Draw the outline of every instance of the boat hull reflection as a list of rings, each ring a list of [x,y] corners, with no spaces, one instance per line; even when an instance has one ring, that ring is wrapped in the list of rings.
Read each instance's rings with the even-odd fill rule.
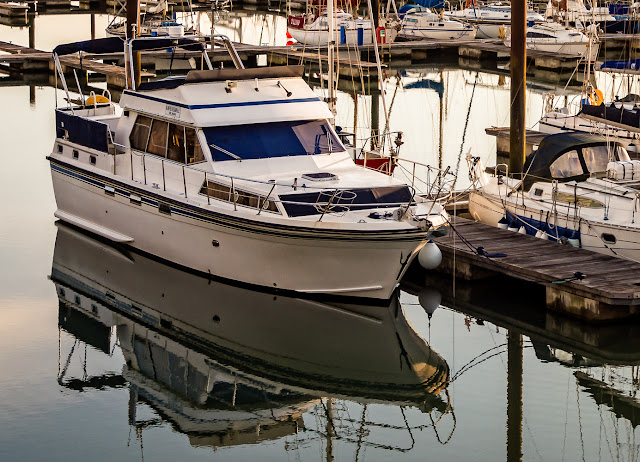
[[[191,435],[215,434],[213,445],[224,444],[225,430],[232,427],[246,433],[258,427],[271,429],[274,435],[295,431],[303,425],[300,415],[318,403],[318,398],[342,397],[361,402],[385,402],[416,406],[427,413],[436,408],[442,414],[449,408],[440,395],[448,383],[449,371],[447,364],[414,330],[404,316],[397,295],[384,306],[328,303],[284,297],[220,283],[98,241],[73,228],[59,224],[51,276],[56,287],[62,310],[71,315],[80,315],[114,329],[126,363],[122,374],[134,392],[148,402],[182,431]],[[93,341],[104,352],[109,343],[99,339]],[[265,407],[256,406],[258,401],[270,404]]]

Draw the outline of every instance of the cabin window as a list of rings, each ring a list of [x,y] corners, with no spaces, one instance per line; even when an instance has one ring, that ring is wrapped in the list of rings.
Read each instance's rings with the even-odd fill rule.
[[[186,128],[186,152],[187,164],[194,163],[203,162],[205,159],[202,149],[195,130],[190,128]]]
[[[230,186],[210,181],[209,180],[205,185],[204,182],[199,194],[209,195],[209,197],[214,198],[244,206],[254,208],[261,208],[268,211],[279,213],[279,211],[274,201],[270,200],[265,200],[265,196],[263,196],[237,189],[237,187],[233,192]]]
[[[589,172],[602,172],[606,171],[608,162],[615,160],[613,150],[606,146],[595,146],[582,148],[582,152],[585,163]]]
[[[553,162],[550,166],[550,170],[552,178],[568,178],[584,174],[583,168],[582,167],[576,149],[565,153]]]
[[[146,151],[148,141],[151,127],[152,119],[146,116],[138,115],[135,122],[134,126],[130,135],[130,143],[132,148],[138,150],[142,151]]]
[[[162,157],[166,157],[167,151],[168,129],[169,125],[168,122],[158,120],[154,120],[151,129],[147,151],[148,152]]]
[[[223,161],[237,159],[255,159],[290,156],[321,154],[345,150],[325,119],[314,121],[292,121],[261,124],[209,127],[203,129],[208,144],[214,161]]]
[[[206,161],[195,129],[139,115],[130,136],[131,148],[150,153],[183,164],[188,164]]]
[[[174,124],[170,124],[169,129],[169,134],[167,155],[167,159],[182,163],[185,163],[186,156],[185,141],[185,127],[179,126]]]

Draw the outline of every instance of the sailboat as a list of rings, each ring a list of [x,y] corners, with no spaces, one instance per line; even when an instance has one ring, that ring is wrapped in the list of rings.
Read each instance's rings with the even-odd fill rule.
[[[185,28],[183,24],[168,14],[169,8],[167,0],[160,0],[154,4],[147,4],[145,8],[141,11],[141,20],[139,26],[138,35],[144,37],[157,36],[180,37],[185,35]],[[105,29],[107,37],[126,37],[126,19],[115,16]],[[120,12],[122,12],[127,5],[121,4]],[[194,31],[187,31],[190,33]]]
[[[353,46],[368,45],[375,43],[388,43],[393,42],[400,27],[399,20],[385,17],[376,29],[375,41],[370,31],[373,27],[372,19],[355,17],[346,10],[352,10],[357,7],[359,2],[352,0],[341,0],[337,2],[333,20],[333,28],[329,27],[331,12],[327,7],[326,0],[307,2],[307,12],[303,15],[289,14],[287,20],[289,34],[297,41],[309,46],[323,46],[334,40],[336,44]],[[330,30],[337,31],[337,41],[331,35]]]

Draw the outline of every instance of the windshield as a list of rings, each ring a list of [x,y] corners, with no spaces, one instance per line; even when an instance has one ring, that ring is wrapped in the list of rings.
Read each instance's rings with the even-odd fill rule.
[[[211,152],[213,161],[223,161],[237,159],[256,159],[276,157],[322,154],[345,150],[336,137],[326,120],[279,122],[273,123],[210,127],[202,128]]]
[[[593,173],[598,172],[603,172],[607,170],[607,166],[609,162],[622,161],[629,161],[630,159],[628,153],[623,147],[615,145],[601,145],[599,146],[595,146],[582,148],[582,154],[589,172]]]

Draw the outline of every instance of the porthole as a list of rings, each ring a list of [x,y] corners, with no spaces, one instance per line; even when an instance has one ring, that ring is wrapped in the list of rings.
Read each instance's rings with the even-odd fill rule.
[[[58,143],[57,148],[58,153],[62,153],[63,151],[63,146],[59,144]]]
[[[73,159],[77,159],[79,158],[79,154],[78,150],[75,150],[75,148],[72,152]]]
[[[543,190],[538,188],[537,187],[534,191],[534,195],[540,197],[538,196],[542,196],[543,192]]]
[[[96,156],[92,156],[94,155],[90,156],[90,164],[92,165],[96,165]]]
[[[612,234],[608,233],[603,233],[601,236],[602,241],[606,243],[607,244],[615,244],[617,241],[616,237]]]

